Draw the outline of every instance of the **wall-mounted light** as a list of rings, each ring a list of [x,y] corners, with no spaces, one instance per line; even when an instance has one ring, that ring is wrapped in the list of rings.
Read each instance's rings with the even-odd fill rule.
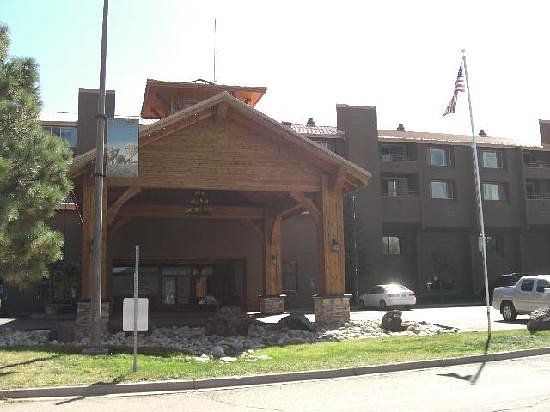
[[[271,259],[271,261],[272,265],[276,265],[277,263],[277,256],[276,254],[272,254]]]
[[[340,248],[340,246],[339,241],[335,238],[333,238],[331,244],[331,250],[335,252],[338,252]]]

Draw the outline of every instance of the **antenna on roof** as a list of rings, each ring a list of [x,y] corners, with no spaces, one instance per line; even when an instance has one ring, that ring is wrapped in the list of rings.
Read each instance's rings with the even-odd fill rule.
[[[214,42],[213,61],[213,83],[216,83],[216,38],[217,24],[217,20],[215,17],[214,22]]]

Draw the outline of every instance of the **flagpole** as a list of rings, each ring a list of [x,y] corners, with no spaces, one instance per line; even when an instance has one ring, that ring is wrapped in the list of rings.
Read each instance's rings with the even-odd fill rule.
[[[491,324],[490,305],[488,283],[486,252],[486,237],[485,233],[483,209],[482,205],[481,190],[480,176],[477,149],[476,136],[472,108],[467,65],[465,50],[463,48],[462,53],[462,58],[464,67],[468,98],[472,138],[472,147],[474,168],[475,188],[476,192],[475,192],[480,228],[480,235],[479,240],[482,257],[483,270],[485,285],[486,310],[487,312],[487,327],[488,337],[491,338]]]

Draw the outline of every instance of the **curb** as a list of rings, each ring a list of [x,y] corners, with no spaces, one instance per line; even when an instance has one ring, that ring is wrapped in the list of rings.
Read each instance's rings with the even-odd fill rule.
[[[14,399],[37,398],[89,397],[102,396],[116,394],[135,394],[147,392],[169,392],[242,386],[262,385],[307,380],[328,379],[357,376],[380,373],[388,373],[420,369],[452,366],[506,360],[550,354],[550,348],[537,348],[491,354],[442,359],[414,361],[398,363],[327,370],[322,370],[236,377],[228,377],[196,380],[178,381],[160,381],[144,383],[114,384],[94,384],[86,386],[56,387],[37,388],[6,390],[0,390],[0,399]]]

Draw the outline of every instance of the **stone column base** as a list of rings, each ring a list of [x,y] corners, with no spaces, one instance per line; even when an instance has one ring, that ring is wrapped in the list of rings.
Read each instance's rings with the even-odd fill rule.
[[[91,321],[91,301],[77,301],[77,307],[76,326],[82,328],[89,328]],[[104,331],[107,327],[109,317],[110,303],[107,301],[102,301],[101,308],[101,325]]]
[[[279,314],[284,313],[284,307],[285,299],[286,295],[283,294],[279,295],[260,295],[259,297],[260,309],[260,313],[269,315],[274,314]]]
[[[351,295],[345,294],[346,295],[332,296],[314,296],[315,316],[315,324],[318,325],[333,323],[343,323],[350,320],[350,301]]]

